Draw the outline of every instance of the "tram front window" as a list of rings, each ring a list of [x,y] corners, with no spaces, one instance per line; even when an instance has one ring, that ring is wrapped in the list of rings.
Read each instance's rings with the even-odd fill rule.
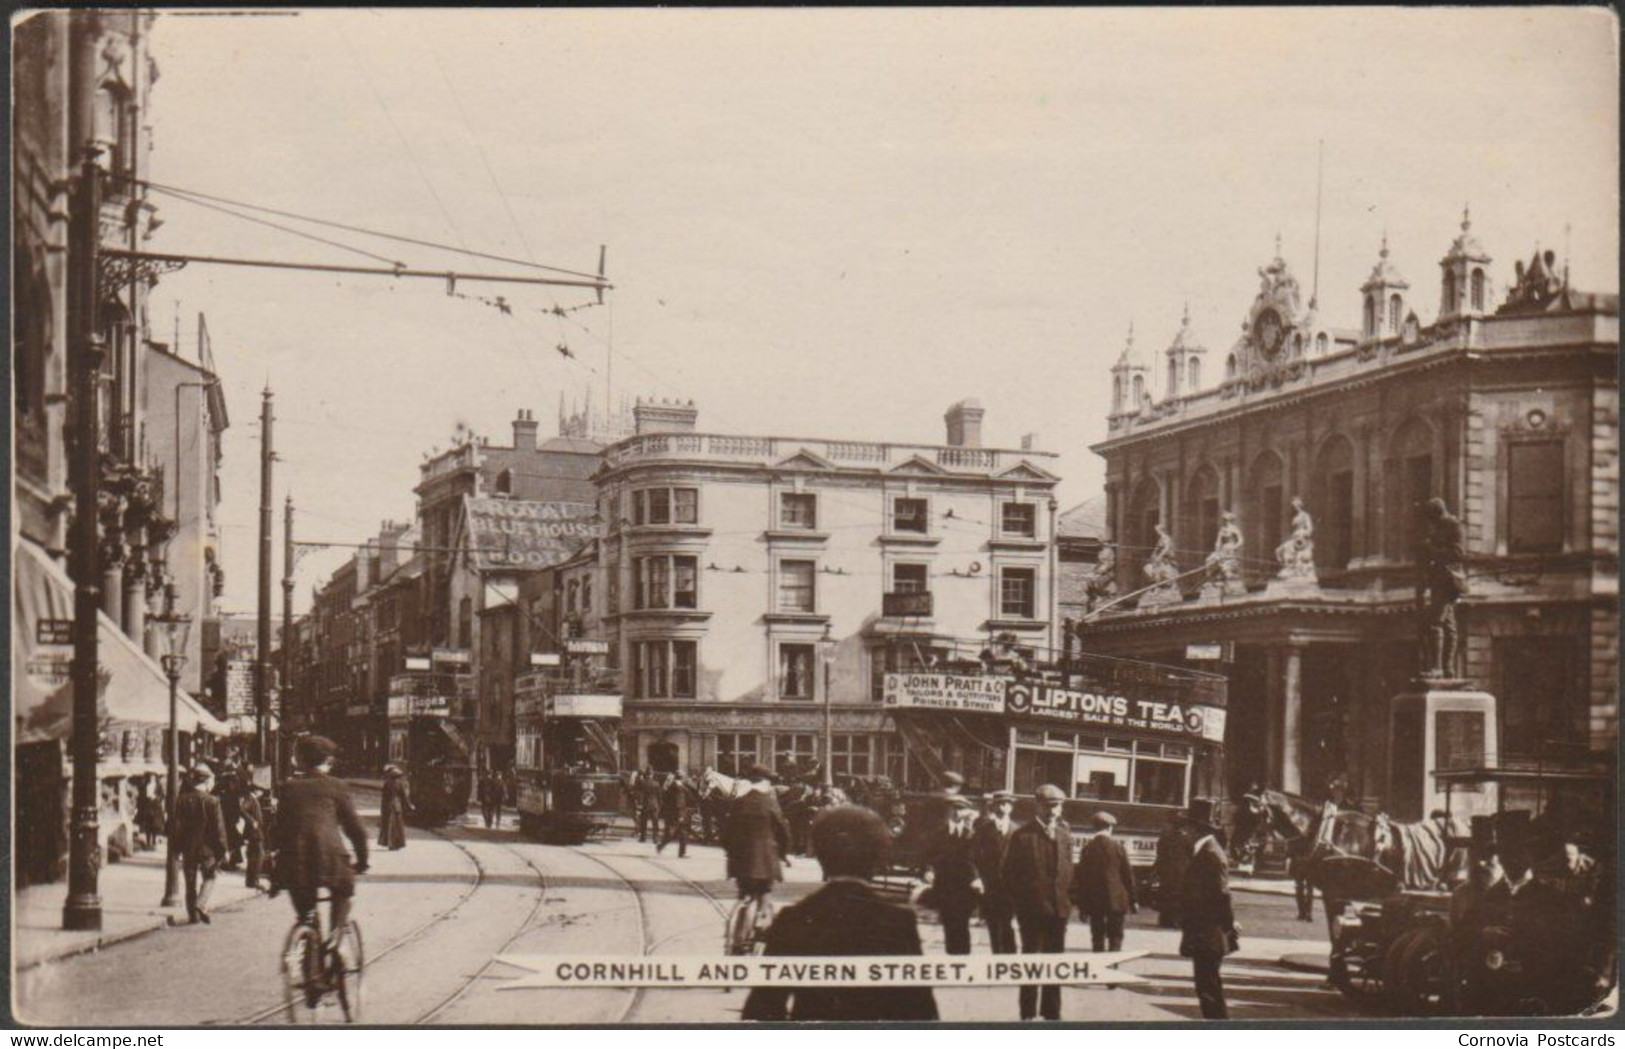
[[[1134,786],[1134,802],[1142,804],[1177,806],[1183,805],[1187,764],[1142,759],[1136,763]]]
[[[1079,753],[1076,763],[1074,796],[1081,799],[1109,801],[1127,801],[1130,765],[1129,759]]]

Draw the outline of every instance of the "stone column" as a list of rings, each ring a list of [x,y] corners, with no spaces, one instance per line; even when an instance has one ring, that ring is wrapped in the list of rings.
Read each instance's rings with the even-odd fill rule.
[[[1280,667],[1281,661],[1279,649],[1275,646],[1267,646],[1263,648],[1265,691],[1264,699],[1265,711],[1265,762],[1267,786],[1280,787],[1282,782],[1281,756],[1283,752],[1282,741],[1282,723],[1283,705],[1281,696],[1283,676]]]
[[[1279,767],[1280,771],[1279,782],[1282,790],[1292,793],[1302,793],[1302,661],[1303,645],[1289,642],[1283,649],[1278,659],[1281,675],[1280,731],[1277,738],[1280,749]]]

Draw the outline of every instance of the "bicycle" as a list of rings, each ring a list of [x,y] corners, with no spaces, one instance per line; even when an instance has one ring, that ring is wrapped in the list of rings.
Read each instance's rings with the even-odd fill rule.
[[[735,904],[729,915],[725,931],[725,954],[734,956],[745,955],[757,955],[764,952],[768,930],[774,919],[773,904],[766,894],[742,896]]]
[[[316,1023],[318,1011],[329,993],[336,999],[346,1024],[360,1022],[362,1010],[362,977],[365,961],[361,928],[353,917],[330,944],[321,927],[320,904],[332,900],[329,893],[319,893],[309,915],[298,918],[286,937],[281,964],[284,987],[287,1023]]]

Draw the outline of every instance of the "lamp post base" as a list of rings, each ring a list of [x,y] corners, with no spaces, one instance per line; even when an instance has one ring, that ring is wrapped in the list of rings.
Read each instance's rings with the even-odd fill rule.
[[[70,895],[63,909],[63,929],[70,931],[100,931],[103,926],[101,901],[99,895],[79,896]]]

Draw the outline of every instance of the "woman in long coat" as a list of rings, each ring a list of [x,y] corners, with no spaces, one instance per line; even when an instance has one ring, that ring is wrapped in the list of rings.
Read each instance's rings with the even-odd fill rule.
[[[398,851],[407,845],[404,816],[412,807],[405,778],[398,766],[390,765],[385,770],[386,777],[382,790],[379,846]]]

